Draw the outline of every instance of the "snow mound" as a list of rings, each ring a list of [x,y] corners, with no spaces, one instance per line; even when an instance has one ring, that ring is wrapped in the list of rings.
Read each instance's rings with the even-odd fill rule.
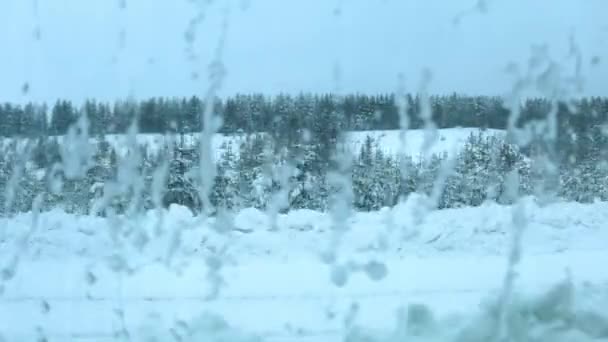
[[[285,227],[285,229],[290,229],[300,231],[324,231],[329,225],[329,217],[325,214],[317,211],[306,209],[291,210],[289,214],[281,215],[278,220],[279,227]]]
[[[249,233],[257,231],[265,230],[270,228],[270,221],[267,215],[263,212],[257,209],[253,208],[247,208],[242,210],[238,213],[234,219],[234,227],[240,231]]]

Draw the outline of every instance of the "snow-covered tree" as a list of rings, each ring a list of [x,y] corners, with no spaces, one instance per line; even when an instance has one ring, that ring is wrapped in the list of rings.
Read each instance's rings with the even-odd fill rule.
[[[177,204],[185,206],[189,208],[194,212],[198,212],[201,208],[201,203],[197,188],[192,180],[187,174],[194,165],[194,149],[189,149],[181,147],[176,147],[174,151],[173,157],[169,163],[169,169],[166,192],[163,197],[163,204],[166,208],[172,204]]]
[[[376,210],[386,206],[394,205],[399,197],[401,177],[400,173],[399,166],[391,157],[385,155],[375,142],[371,136],[368,136],[365,141],[355,161],[353,169],[352,182],[354,197],[354,206],[361,210]]]
[[[239,204],[237,203],[238,197],[238,179],[237,168],[238,162],[237,157],[232,148],[232,144],[228,143],[224,143],[221,148],[223,152],[217,165],[217,173],[214,185],[210,197],[210,199],[215,207],[230,210],[238,208]]]
[[[242,206],[249,207],[263,207],[266,205],[257,196],[265,196],[264,192],[270,192],[270,188],[264,186],[270,183],[263,181],[264,173],[264,169],[267,159],[267,153],[271,148],[270,142],[267,138],[260,134],[247,135],[245,140],[241,145],[239,151],[239,156],[236,170],[238,175],[237,180],[238,191],[239,197],[238,201]]]

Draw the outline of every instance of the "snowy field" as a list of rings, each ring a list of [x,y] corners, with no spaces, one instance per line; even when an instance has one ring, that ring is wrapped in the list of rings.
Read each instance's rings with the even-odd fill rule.
[[[397,130],[375,131],[359,131],[346,133],[345,148],[355,154],[359,152],[367,136],[374,138],[375,142],[382,151],[388,154],[394,154],[404,151],[406,155],[416,158],[422,155],[424,143],[428,140],[431,144],[426,153],[453,153],[463,146],[467,138],[471,133],[476,134],[481,130],[477,128],[451,128],[436,130],[434,135],[424,130],[407,130],[405,136],[405,148],[403,148],[400,136],[401,131]],[[148,152],[152,154],[156,153],[164,146],[174,141],[180,142],[181,137],[158,134],[137,134],[135,141],[141,146],[146,146]],[[215,152],[215,156],[218,160],[223,151],[224,146],[231,145],[234,151],[238,151],[241,142],[245,139],[245,135],[231,135],[215,134],[212,140],[212,148]],[[125,135],[110,134],[104,138],[119,152],[124,151],[126,147],[130,146],[129,137]],[[195,134],[187,134],[183,136],[185,146],[193,145]],[[10,138],[0,138],[1,146],[8,147],[14,140]],[[505,134],[502,130],[486,130],[484,134],[492,135]],[[18,145],[22,148],[28,143],[29,139],[21,139]],[[98,142],[97,138],[88,138],[92,144]],[[65,136],[58,136],[58,142],[63,143]]]
[[[527,198],[519,208],[490,204],[480,207],[427,212],[419,198],[413,197],[407,203],[377,212],[352,214],[337,250],[339,267],[330,267],[320,259],[334,234],[330,215],[311,211],[297,211],[278,216],[275,226],[265,213],[249,208],[231,217],[200,219],[192,217],[187,209],[173,206],[169,211],[151,212],[137,219],[110,219],[69,215],[57,210],[34,217],[30,213],[0,220],[4,242],[0,247],[4,281],[0,298],[0,333],[6,341],[93,341],[338,341],[349,335],[352,341],[487,341],[492,326],[490,301],[496,298],[502,287],[516,211],[517,224],[524,224],[523,256],[515,282],[514,295],[508,303],[511,332],[526,335],[528,341],[608,341],[608,271],[603,267],[608,259],[608,203],[581,204],[557,203],[542,207]]]

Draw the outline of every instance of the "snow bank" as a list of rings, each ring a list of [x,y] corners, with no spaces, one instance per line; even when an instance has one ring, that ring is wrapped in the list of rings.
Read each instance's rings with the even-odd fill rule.
[[[330,239],[332,220],[328,214],[307,210],[298,210],[276,217],[276,232],[267,214],[254,208],[244,210],[231,217],[203,219],[194,216],[185,208],[173,205],[169,210],[151,211],[136,219],[91,217],[70,215],[58,209],[40,215],[38,228],[28,240],[28,249],[22,253],[32,258],[45,257],[68,257],[74,255],[97,257],[112,254],[118,245],[122,248],[132,248],[142,254],[150,249],[155,250],[154,255],[158,258],[173,243],[179,243],[175,251],[186,255],[227,245],[233,255],[258,255],[284,257],[307,255],[317,255]],[[489,203],[480,207],[428,211],[423,198],[412,196],[408,201],[393,208],[367,213],[355,213],[348,221],[349,230],[343,235],[342,253],[353,254],[370,252],[406,255],[433,255],[437,253],[472,253],[484,255],[504,255],[508,247],[512,225],[512,207]],[[605,248],[605,243],[608,239],[608,203],[600,202],[591,204],[569,203],[555,203],[542,207],[529,200],[525,206],[528,219],[524,239],[526,253],[549,253],[568,250]],[[20,214],[10,219],[2,218],[0,224],[6,227],[7,238],[3,243],[0,255],[10,254],[12,241],[29,231],[32,220],[31,214]]]
[[[179,335],[185,342],[204,335],[212,339],[284,341],[333,341],[342,339],[376,341],[488,341],[497,333],[497,313],[512,222],[513,207],[487,204],[483,207],[430,211],[423,197],[413,197],[399,206],[370,213],[355,213],[350,217],[339,255],[360,262],[379,262],[388,272],[377,278],[363,272],[351,272],[341,288],[331,284],[329,267],[318,258],[332,233],[332,221],[328,214],[305,210],[278,215],[275,227],[264,212],[253,209],[209,219],[194,218],[188,209],[177,206],[128,219],[73,216],[58,210],[40,214],[38,227],[27,240],[27,250],[17,249],[20,238],[30,230],[33,219],[31,213],[0,219],[0,227],[6,228],[0,251],[0,260],[6,262],[17,253],[21,263],[13,278],[1,284],[0,333],[6,340],[34,340],[43,337],[56,341],[111,341],[123,330],[135,340]],[[524,207],[527,224],[524,241],[524,256],[519,267],[515,290],[504,309],[505,325],[498,331],[521,340],[548,341],[608,341],[608,275],[596,262],[606,259],[608,203],[557,203],[542,207],[527,198]],[[224,284],[218,298],[208,298],[216,281]],[[571,279],[564,276],[569,268]]]

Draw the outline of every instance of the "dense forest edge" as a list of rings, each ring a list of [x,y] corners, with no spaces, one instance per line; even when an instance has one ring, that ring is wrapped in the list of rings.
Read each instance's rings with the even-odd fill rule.
[[[392,205],[412,193],[427,194],[430,206],[438,209],[480,205],[487,201],[509,204],[522,194],[584,202],[608,199],[607,142],[604,125],[608,116],[608,98],[584,98],[565,103],[539,98],[522,101],[516,126],[529,131],[524,144],[514,144],[508,137],[489,134],[484,129],[507,129],[510,112],[502,97],[432,96],[426,101],[415,95],[404,96],[409,129],[430,128],[422,115],[425,109],[430,112],[434,128],[473,127],[481,130],[470,136],[457,155],[430,155],[423,158],[386,154],[371,136],[349,159],[347,169],[335,163],[341,132],[351,131],[400,129],[403,122],[395,95],[368,96],[360,94],[343,96],[310,94],[267,96],[257,94],[214,100],[214,112],[223,119],[218,133],[245,137],[238,146],[222,145],[221,156],[212,171],[200,169],[200,137],[187,147],[178,139],[157,154],[152,154],[143,147],[134,149],[130,156],[120,156],[104,138],[109,134],[123,134],[133,127],[140,133],[189,133],[202,131],[201,118],[205,103],[196,97],[117,101],[112,104],[90,100],[78,107],[68,101],[60,100],[53,105],[35,104],[18,105],[6,103],[0,105],[0,135],[9,138],[31,138],[25,156],[15,143],[4,144],[0,160],[0,194],[3,213],[60,208],[70,212],[88,214],[129,213],[177,203],[187,206],[197,213],[212,207],[214,211],[232,211],[247,207],[283,211],[299,209],[329,210],[335,193],[343,193],[355,210],[373,210]],[[77,152],[76,167],[67,166],[71,147],[57,140],[58,136],[83,134],[97,138],[95,148]],[[348,180],[348,185],[331,181],[336,169]],[[211,174],[213,182],[204,186],[201,173]],[[554,122],[554,135],[547,123]],[[154,194],[160,183],[163,191]]]

